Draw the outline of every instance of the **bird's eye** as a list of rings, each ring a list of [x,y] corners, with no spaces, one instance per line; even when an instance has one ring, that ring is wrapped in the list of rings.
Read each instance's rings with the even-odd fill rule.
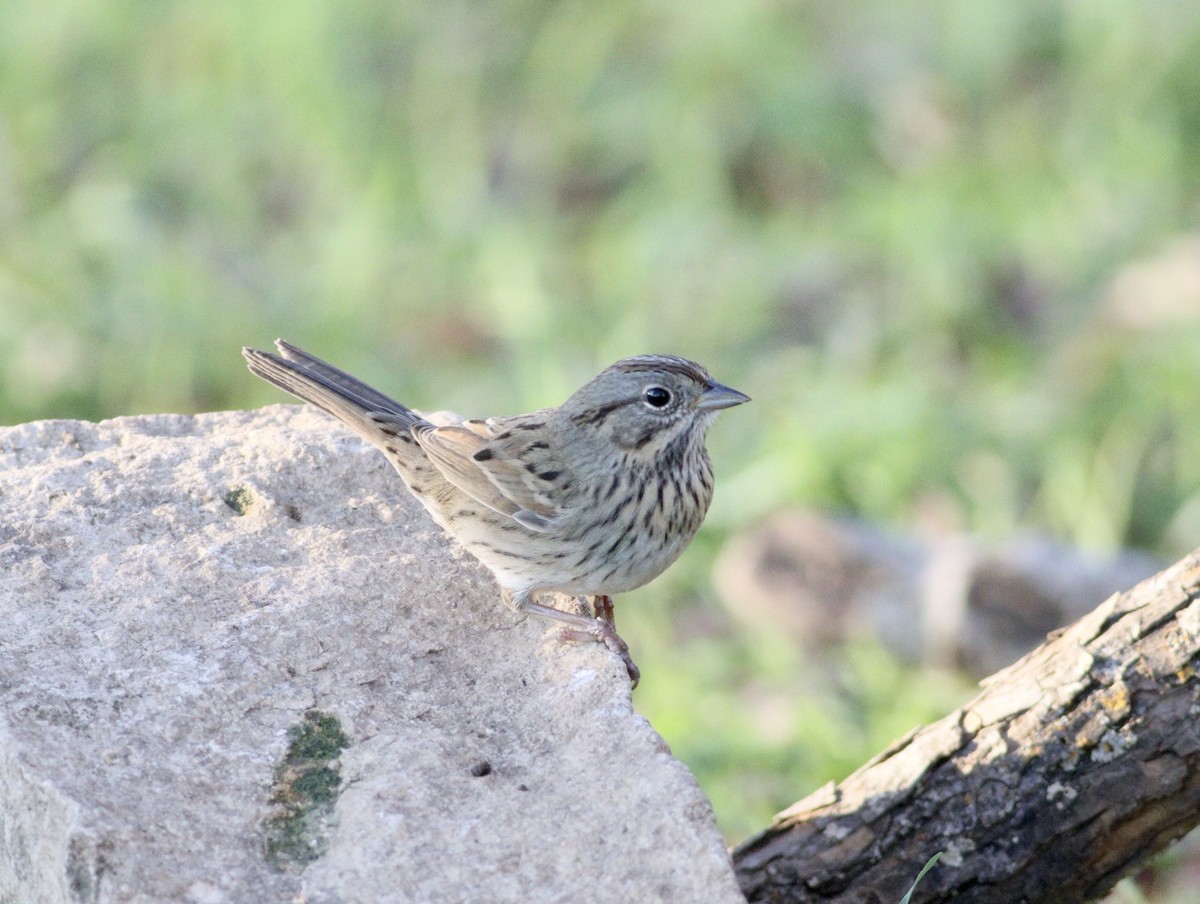
[[[654,408],[662,408],[669,404],[672,397],[669,391],[659,386],[649,386],[644,393],[644,399],[647,404]]]

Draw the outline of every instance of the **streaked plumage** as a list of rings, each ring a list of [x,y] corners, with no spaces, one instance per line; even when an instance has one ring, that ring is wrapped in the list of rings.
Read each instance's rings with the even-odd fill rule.
[[[718,383],[699,365],[678,357],[650,355],[624,359],[604,370],[560,406],[524,414],[436,425],[346,373],[279,339],[279,355],[243,348],[252,373],[335,416],[383,450],[408,487],[436,520],[494,573],[510,606],[569,623],[573,638],[586,634],[609,644],[624,657],[636,682],[636,670],[610,623],[541,605],[532,598],[545,590],[600,597],[634,589],[652,580],[676,560],[698,530],[712,498],[713,472],[703,439],[717,410],[747,401],[748,397]]]

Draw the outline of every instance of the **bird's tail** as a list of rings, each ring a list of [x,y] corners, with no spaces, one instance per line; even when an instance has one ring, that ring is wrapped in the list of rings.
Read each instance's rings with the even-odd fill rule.
[[[408,408],[347,373],[279,338],[276,342],[279,355],[248,348],[241,349],[250,371],[257,376],[296,397],[312,404],[341,420],[373,443],[383,445],[385,440],[381,435],[381,423],[406,430],[423,419]]]

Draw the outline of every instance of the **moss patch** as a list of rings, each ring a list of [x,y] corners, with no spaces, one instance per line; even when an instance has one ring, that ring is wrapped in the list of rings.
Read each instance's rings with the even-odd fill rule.
[[[335,759],[351,743],[336,718],[328,714],[313,710],[306,713],[303,722],[288,730],[289,746],[282,760],[275,769],[271,800],[278,812],[265,822],[264,857],[272,867],[279,870],[299,868],[321,856],[328,848],[333,829],[333,810],[341,785],[340,771]]]
[[[223,500],[226,505],[239,516],[245,516],[254,503],[255,499],[253,492],[249,488],[242,486],[232,487],[224,496]]]

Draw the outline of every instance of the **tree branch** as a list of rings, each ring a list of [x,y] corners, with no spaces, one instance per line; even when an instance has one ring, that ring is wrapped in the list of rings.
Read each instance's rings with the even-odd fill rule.
[[[1199,551],[1127,592],[1113,597],[1013,665],[985,680],[977,698],[938,722],[913,731],[835,787],[827,786],[780,814],[777,823],[733,852],[740,883],[750,902],[830,902],[862,904],[898,902],[930,855],[945,852],[936,867],[923,879],[915,898],[924,904],[1011,901],[1069,904],[1096,899],[1139,863],[1200,823],[1200,555]]]

